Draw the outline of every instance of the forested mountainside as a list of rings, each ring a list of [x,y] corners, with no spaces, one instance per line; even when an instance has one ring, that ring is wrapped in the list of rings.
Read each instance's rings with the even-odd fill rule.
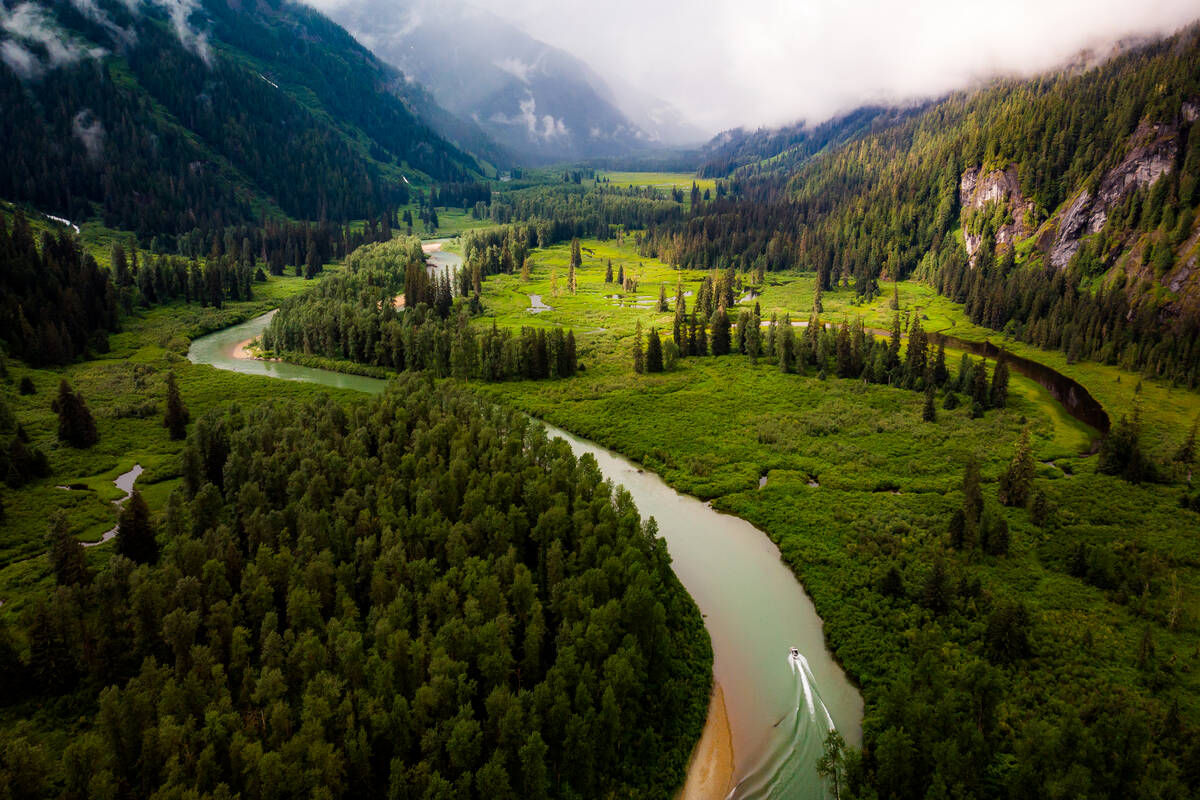
[[[841,144],[855,137],[893,125],[919,113],[926,105],[905,109],[898,109],[881,106],[866,106],[816,125],[803,122],[777,129],[761,129],[751,132],[739,128],[721,133],[700,149],[698,175],[707,178],[726,177],[736,173],[740,177],[796,168],[825,148]]]
[[[971,319],[1045,347],[1061,348],[1073,357],[1104,360],[1196,385],[1200,378],[1200,283],[1197,214],[1200,196],[1200,35],[1194,26],[1172,37],[1125,53],[1093,69],[1065,71],[1030,80],[1005,80],[975,92],[954,94],[921,113],[821,153],[797,166],[732,180],[730,193],[694,207],[690,220],[650,231],[642,249],[678,264],[814,269],[823,288],[852,281],[861,297],[879,292],[879,280],[918,275],[966,306]]]
[[[478,164],[420,121],[393,88],[404,83],[397,71],[379,61],[338,26],[311,9],[282,0],[242,3],[237,0],[206,0],[198,5],[52,0],[0,9],[0,106],[6,111],[0,129],[0,196],[78,221],[97,214],[107,225],[146,234],[181,232],[254,220],[267,211],[300,218],[341,220],[376,215],[408,199],[410,181],[462,180],[478,173]]]

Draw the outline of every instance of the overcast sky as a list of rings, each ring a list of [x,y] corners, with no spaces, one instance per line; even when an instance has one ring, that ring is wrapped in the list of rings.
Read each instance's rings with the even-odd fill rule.
[[[1200,16],[1199,0],[798,0],[472,0],[547,42],[577,54],[606,77],[621,79],[674,103],[689,119],[711,132],[740,125],[779,124],[805,118],[816,121],[875,99],[899,100],[934,95],[1001,72],[1029,73],[1052,67],[1087,46],[1106,50],[1121,36],[1169,33]]]

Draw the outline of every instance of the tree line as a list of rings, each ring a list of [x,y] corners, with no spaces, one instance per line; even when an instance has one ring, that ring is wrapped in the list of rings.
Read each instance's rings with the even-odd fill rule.
[[[36,366],[66,364],[90,352],[104,353],[108,351],[108,333],[117,330],[119,315],[116,288],[109,276],[81,246],[77,238],[65,230],[41,235],[40,247],[23,212],[18,211],[11,217],[11,227],[4,214],[0,214],[0,339],[8,353]]]
[[[359,249],[347,262],[347,272],[327,279],[306,294],[285,301],[262,335],[263,348],[292,358],[312,356],[399,371],[427,371],[436,376],[489,381],[572,377],[578,366],[577,344],[572,330],[523,327],[518,334],[504,328],[478,329],[469,320],[481,308],[477,281],[469,301],[464,293],[471,288],[467,270],[461,270],[459,286],[447,273],[431,276],[418,239],[400,239]]]

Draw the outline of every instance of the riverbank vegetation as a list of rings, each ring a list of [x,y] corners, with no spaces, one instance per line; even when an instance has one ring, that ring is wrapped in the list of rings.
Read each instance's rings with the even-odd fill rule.
[[[506,328],[482,329],[469,325],[472,312],[480,311],[478,270],[475,271],[474,294],[468,301],[465,296],[471,287],[467,270],[460,270],[461,289],[449,273],[430,274],[418,239],[379,244],[355,253],[347,262],[347,270],[304,295],[285,301],[261,336],[265,353],[290,360],[318,357],[334,367],[344,362],[399,372],[424,371],[436,376],[489,381],[572,377],[576,372],[577,360],[574,331],[525,328],[515,335]]]
[[[1166,470],[1160,483],[1138,484],[1102,472],[1098,458],[1085,454],[1096,433],[1065,416],[1044,389],[1018,374],[1010,376],[1007,406],[973,419],[969,396],[976,382],[961,386],[962,353],[947,351],[949,382],[964,403],[948,410],[939,394],[935,422],[924,420],[924,395],[838,376],[838,340],[845,320],[851,342],[856,318],[886,330],[899,314],[926,329],[976,330],[960,308],[910,281],[897,286],[897,310],[886,293],[863,305],[850,287],[824,292],[822,318],[837,323],[818,335],[823,358],[790,375],[764,355],[755,362],[743,355],[680,359],[672,371],[635,373],[630,357],[639,326],[670,342],[679,294],[694,308],[712,271],[675,270],[617,243],[583,240],[575,294],[560,291],[547,311],[530,316],[526,294],[549,292],[554,275],[565,276],[572,257],[567,245],[530,251],[528,277],[498,275],[484,280],[482,302],[499,324],[586,325],[604,330],[579,339],[588,370],[570,383],[481,386],[478,390],[639,460],[678,489],[713,499],[714,506],[750,520],[772,536],[815,600],[833,651],[862,687],[866,708],[863,756],[842,795],[923,797],[929,786],[953,786],[982,796],[1053,793],[1065,773],[1071,775],[1071,794],[1186,796],[1199,778],[1188,770],[1200,721],[1200,688],[1187,664],[1200,647],[1200,575],[1193,558],[1197,523],[1177,454],[1200,407],[1198,395],[1114,368],[1085,362],[1054,365],[1089,388],[1100,376],[1106,397],[1123,391],[1131,408],[1139,394],[1173,400],[1162,409],[1145,404],[1141,443]],[[755,296],[735,297],[733,313],[811,314],[815,275],[772,273]],[[605,281],[610,258],[615,272],[641,271],[640,295]],[[896,384],[905,385],[910,341],[903,337],[896,351]],[[669,310],[659,311],[658,285],[671,286]],[[1124,747],[1128,755],[1118,763],[1103,755]],[[991,394],[992,361],[982,396]],[[926,349],[926,364],[937,363],[936,350]],[[963,479],[974,460],[978,478]],[[754,276],[734,273],[747,287]]]

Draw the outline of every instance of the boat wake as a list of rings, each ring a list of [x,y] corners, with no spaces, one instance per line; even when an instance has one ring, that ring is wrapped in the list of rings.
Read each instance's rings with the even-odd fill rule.
[[[759,798],[795,798],[799,800],[825,800],[829,795],[824,782],[816,773],[817,760],[822,756],[826,734],[835,727],[831,716],[817,690],[815,680],[807,660],[802,654],[795,652],[788,656],[788,662],[796,679],[796,691],[791,711],[776,725],[762,755],[728,795],[726,800],[749,800]]]

